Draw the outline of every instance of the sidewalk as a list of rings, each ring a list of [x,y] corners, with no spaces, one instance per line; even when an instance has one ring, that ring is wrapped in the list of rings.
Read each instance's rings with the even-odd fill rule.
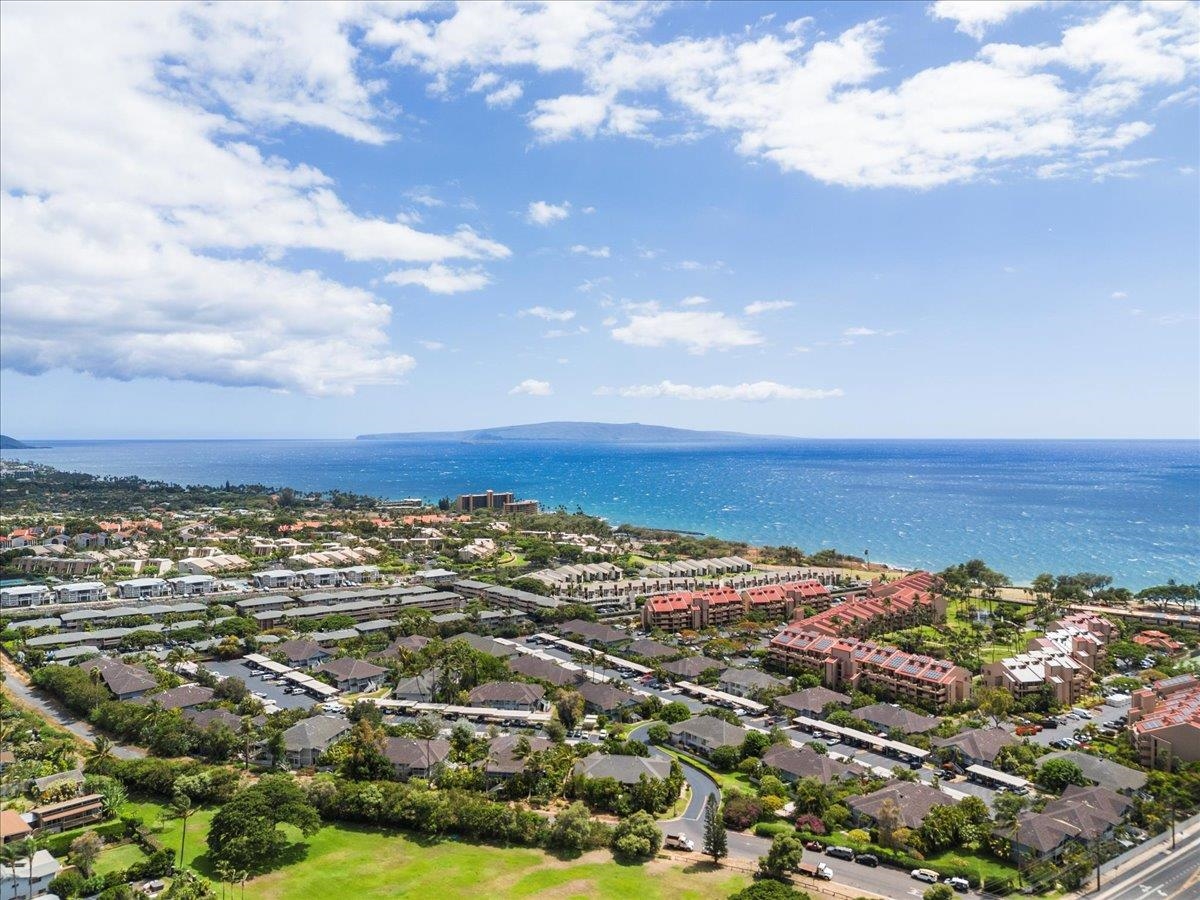
[[[1102,864],[1100,868],[1101,876],[1101,889],[1119,875],[1125,875],[1130,871],[1169,854],[1171,845],[1171,831],[1169,827],[1165,832],[1152,838],[1144,843]],[[1200,829],[1200,813],[1175,824],[1176,843],[1182,842],[1185,838],[1194,834]],[[1079,892],[1072,896],[1081,897],[1096,893],[1094,881],[1091,881],[1088,890]]]

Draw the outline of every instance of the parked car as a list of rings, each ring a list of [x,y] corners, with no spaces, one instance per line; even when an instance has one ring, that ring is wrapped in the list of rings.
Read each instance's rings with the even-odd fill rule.
[[[825,853],[827,856],[848,861],[854,860],[855,856],[855,852],[852,848],[844,846],[831,846],[826,848]]]
[[[857,853],[854,858],[854,862],[870,867],[878,867],[879,863],[878,857],[876,855],[869,853]]]
[[[919,868],[911,871],[911,877],[916,880],[931,884],[937,883],[939,879],[939,874],[935,871],[923,868]]]
[[[969,882],[965,878],[958,876],[951,876],[944,879],[943,883],[951,887],[956,891],[964,893],[968,891],[970,887]]]
[[[820,852],[824,849],[824,845],[815,840],[809,840],[803,844],[804,849],[815,852]]]

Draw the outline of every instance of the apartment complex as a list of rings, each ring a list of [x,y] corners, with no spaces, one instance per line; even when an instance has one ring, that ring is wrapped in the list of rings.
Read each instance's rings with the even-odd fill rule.
[[[814,579],[800,581],[754,586],[740,590],[728,585],[698,591],[678,591],[648,598],[642,609],[642,625],[648,630],[657,628],[666,631],[719,627],[740,621],[750,613],[759,613],[773,618],[786,619],[803,599],[824,597],[828,603],[829,590]]]
[[[1047,692],[1049,701],[1061,706],[1071,705],[1089,691],[1097,667],[1104,657],[1106,644],[1113,632],[1112,622],[1090,613],[1078,613],[1066,617],[1053,624],[1046,634],[1030,641],[1024,653],[985,664],[982,673],[986,686],[1004,688],[1021,701]]]
[[[971,691],[971,673],[949,661],[905,652],[898,649],[851,637],[836,637],[807,629],[798,621],[787,626],[771,640],[768,653],[771,660],[786,672],[798,668],[818,674],[828,688],[850,691],[860,687],[869,687],[879,693],[935,709],[969,699]]]
[[[847,636],[865,638],[874,634],[927,624],[931,624],[944,618],[946,609],[945,598],[937,592],[938,584],[936,577],[921,570],[895,582],[871,585],[865,596],[852,598],[836,606],[827,605],[823,610],[797,622],[806,630],[833,636]]]
[[[491,510],[504,511],[505,505],[516,502],[515,494],[511,492],[495,492],[490,489],[483,493],[459,495],[456,502],[457,509],[462,512],[468,513],[478,510]]]
[[[1144,766],[1168,768],[1172,758],[1187,762],[1200,761],[1200,678],[1189,674],[1158,681],[1132,695],[1129,714],[1130,733]]]

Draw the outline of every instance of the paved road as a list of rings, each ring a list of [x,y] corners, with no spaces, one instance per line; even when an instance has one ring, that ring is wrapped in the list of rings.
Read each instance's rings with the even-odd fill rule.
[[[18,703],[34,709],[47,719],[61,726],[90,744],[94,742],[99,733],[90,723],[80,719],[42,691],[24,682],[13,666],[5,658],[4,663],[5,680],[3,684],[3,690],[11,695]],[[115,744],[113,748],[114,756],[125,759],[145,757],[145,751],[137,747]]]
[[[1175,850],[1164,849],[1150,855],[1145,861],[1120,875],[1099,893],[1092,895],[1096,900],[1186,900],[1200,896],[1200,832],[1178,843]]]
[[[869,892],[896,900],[920,897],[928,886],[913,880],[907,872],[885,867],[872,868],[849,862],[834,860],[817,853],[804,851],[804,863],[826,862],[834,871],[834,883],[849,892]],[[695,842],[698,854],[702,852],[704,836],[704,808],[709,796],[720,796],[718,786],[707,776],[693,767],[681,762],[684,774],[692,792],[688,807],[679,818],[659,822],[665,833],[684,833]],[[730,831],[726,833],[731,858],[752,865],[769,850],[770,841],[752,834]],[[632,730],[628,737],[646,742],[649,722]],[[663,758],[672,758],[653,745],[650,754]],[[802,887],[805,879],[798,878],[797,883]]]

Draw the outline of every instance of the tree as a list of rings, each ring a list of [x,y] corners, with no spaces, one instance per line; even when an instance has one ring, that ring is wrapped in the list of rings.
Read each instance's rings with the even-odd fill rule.
[[[192,799],[185,793],[177,792],[172,799],[171,804],[172,811],[182,821],[181,842],[179,856],[179,867],[182,871],[186,865],[184,853],[186,842],[188,820],[193,813]]]
[[[670,738],[670,731],[668,726],[660,722],[650,726],[647,731],[647,735],[651,743],[658,744],[664,744],[668,742]]]
[[[93,866],[103,848],[103,841],[95,831],[88,831],[73,840],[70,845],[69,852],[69,861],[78,867],[85,877],[91,877]]]
[[[578,800],[556,816],[549,832],[547,840],[548,846],[573,854],[581,853],[590,845],[592,830],[590,814],[586,806]]]
[[[963,819],[955,807],[947,805],[939,805],[933,807],[925,817],[919,830],[922,839],[928,851],[932,852],[955,845],[959,839]]]
[[[384,754],[384,735],[372,725],[369,719],[363,717],[354,725],[346,742],[345,755],[342,760],[340,768],[343,775],[353,780],[384,780],[390,777],[393,771],[392,765]]]
[[[117,816],[128,799],[127,793],[121,783],[114,778],[98,778],[94,790],[101,795],[101,801],[104,811],[111,816]]]
[[[741,758],[740,748],[733,746],[723,746],[717,748],[712,751],[709,757],[711,763],[718,771],[725,772],[731,771],[738,763]]]
[[[1088,782],[1079,766],[1070,760],[1061,758],[1050,760],[1043,764],[1038,770],[1035,780],[1040,787],[1047,791],[1059,794],[1069,785],[1086,786]]]
[[[704,852],[713,858],[714,864],[718,863],[720,859],[728,855],[727,833],[716,795],[709,795],[705,805]]]
[[[954,900],[955,894],[952,888],[944,884],[936,884],[929,887],[922,895],[923,900]]]
[[[895,845],[895,832],[903,823],[900,807],[894,799],[886,798],[880,808],[876,817],[879,845],[892,849]]]
[[[691,719],[691,710],[683,703],[679,701],[673,701],[667,704],[659,711],[658,716],[663,722],[670,724],[674,724]]]
[[[95,739],[92,748],[86,753],[86,764],[89,769],[95,769],[102,766],[106,761],[112,758],[114,745],[112,740],[103,735],[98,735]]]
[[[757,881],[744,889],[730,896],[729,900],[810,900],[809,895],[790,886],[774,880]]]
[[[770,748],[772,742],[770,736],[766,733],[759,731],[751,730],[746,736],[741,746],[741,756],[744,758],[751,757],[760,758],[765,751]]]
[[[996,725],[1005,720],[1011,711],[1015,703],[1015,698],[1009,691],[998,688],[981,687],[975,693],[980,713],[990,717]]]
[[[815,778],[807,777],[799,780],[795,786],[795,807],[798,812],[813,814],[819,816],[823,815],[830,800],[827,786]]]
[[[559,720],[566,729],[573,729],[583,717],[584,709],[584,699],[577,691],[563,691],[556,702],[555,707]]]
[[[271,759],[271,765],[273,769],[277,769],[284,763],[286,754],[286,739],[284,738],[282,730],[274,729],[267,735],[266,746]]]
[[[619,821],[614,830],[612,848],[615,855],[626,860],[648,859],[656,854],[662,844],[662,834],[651,815],[644,811],[639,811]]]
[[[803,846],[799,838],[790,834],[780,834],[775,836],[767,855],[759,858],[759,868],[762,876],[779,880],[783,880],[789,872],[797,871],[803,858]]]
[[[213,817],[208,836],[209,856],[214,864],[222,862],[239,870],[256,871],[268,864],[287,842],[287,837],[277,826],[290,823],[306,835],[314,833],[320,826],[320,818],[305,793],[290,775],[265,775],[259,782],[235,794]]]

